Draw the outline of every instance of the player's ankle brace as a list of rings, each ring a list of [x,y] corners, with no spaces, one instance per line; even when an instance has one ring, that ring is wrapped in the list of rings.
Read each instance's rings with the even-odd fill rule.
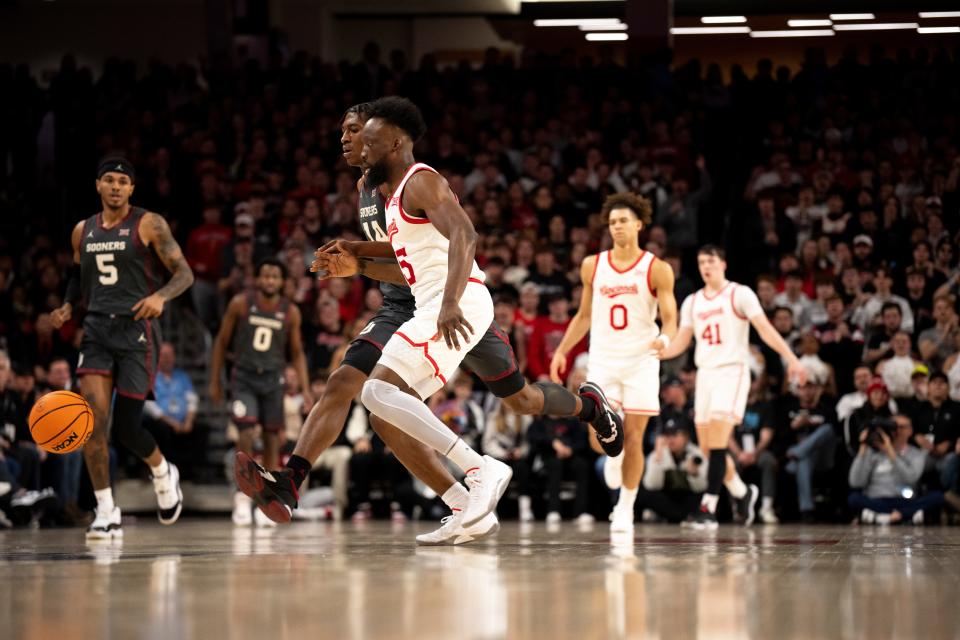
[[[581,410],[579,416],[580,420],[584,422],[591,423],[593,422],[600,410],[599,402],[595,400],[593,394],[580,394],[579,397],[581,400]]]
[[[310,471],[312,466],[309,461],[302,457],[297,455],[293,455],[288,459],[286,466],[292,471],[294,484],[299,488]]]
[[[113,415],[113,425],[119,441],[139,458],[145,459],[151,455],[157,447],[156,442],[151,433],[142,426],[142,414],[144,403],[144,399],[137,399],[122,395],[118,393],[114,404]]]
[[[726,449],[710,449],[709,455],[708,480],[707,493],[714,495],[718,495],[723,484],[723,480],[726,472],[726,457],[727,453]]]
[[[551,416],[568,416],[573,415],[576,411],[576,397],[560,385],[550,382],[536,382],[532,386],[540,389],[543,395],[543,407],[540,413]]]

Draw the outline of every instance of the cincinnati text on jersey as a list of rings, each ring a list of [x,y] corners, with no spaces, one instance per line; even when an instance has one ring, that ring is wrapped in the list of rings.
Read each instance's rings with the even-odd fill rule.
[[[630,294],[636,295],[639,294],[639,287],[635,284],[628,285],[601,286],[599,290],[600,294],[606,297],[613,298],[621,295]]]
[[[697,314],[698,319],[705,320],[713,316],[718,315],[723,315],[724,311],[721,307],[720,309],[715,309],[703,312]]]

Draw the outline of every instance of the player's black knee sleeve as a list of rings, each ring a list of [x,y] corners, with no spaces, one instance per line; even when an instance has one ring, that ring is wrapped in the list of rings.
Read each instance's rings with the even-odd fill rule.
[[[709,455],[708,482],[707,493],[714,495],[718,495],[720,491],[726,471],[726,459],[727,453],[726,449],[711,449]]]
[[[142,412],[145,400],[132,398],[117,394],[113,412],[113,428],[120,443],[142,459],[147,458],[155,449],[157,445],[151,433],[142,426]]]
[[[531,385],[541,390],[544,399],[541,413],[545,415],[556,416],[566,416],[573,415],[576,410],[576,397],[562,386],[551,382],[537,382]]]

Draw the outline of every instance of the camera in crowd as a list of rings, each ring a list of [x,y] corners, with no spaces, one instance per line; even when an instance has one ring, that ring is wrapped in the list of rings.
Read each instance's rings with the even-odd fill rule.
[[[886,433],[891,440],[894,438],[897,428],[895,421],[891,418],[881,418],[877,417],[869,421],[865,428],[868,432],[866,443],[872,448],[876,450],[881,450],[883,446],[883,441],[881,433]]]

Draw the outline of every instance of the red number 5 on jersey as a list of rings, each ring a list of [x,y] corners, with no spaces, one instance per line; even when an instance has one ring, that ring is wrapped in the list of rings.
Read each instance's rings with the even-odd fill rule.
[[[413,285],[416,281],[416,278],[413,267],[409,262],[398,258],[400,258],[408,255],[405,248],[402,247],[394,252],[398,259],[398,263],[403,273],[405,279],[409,285]]]

